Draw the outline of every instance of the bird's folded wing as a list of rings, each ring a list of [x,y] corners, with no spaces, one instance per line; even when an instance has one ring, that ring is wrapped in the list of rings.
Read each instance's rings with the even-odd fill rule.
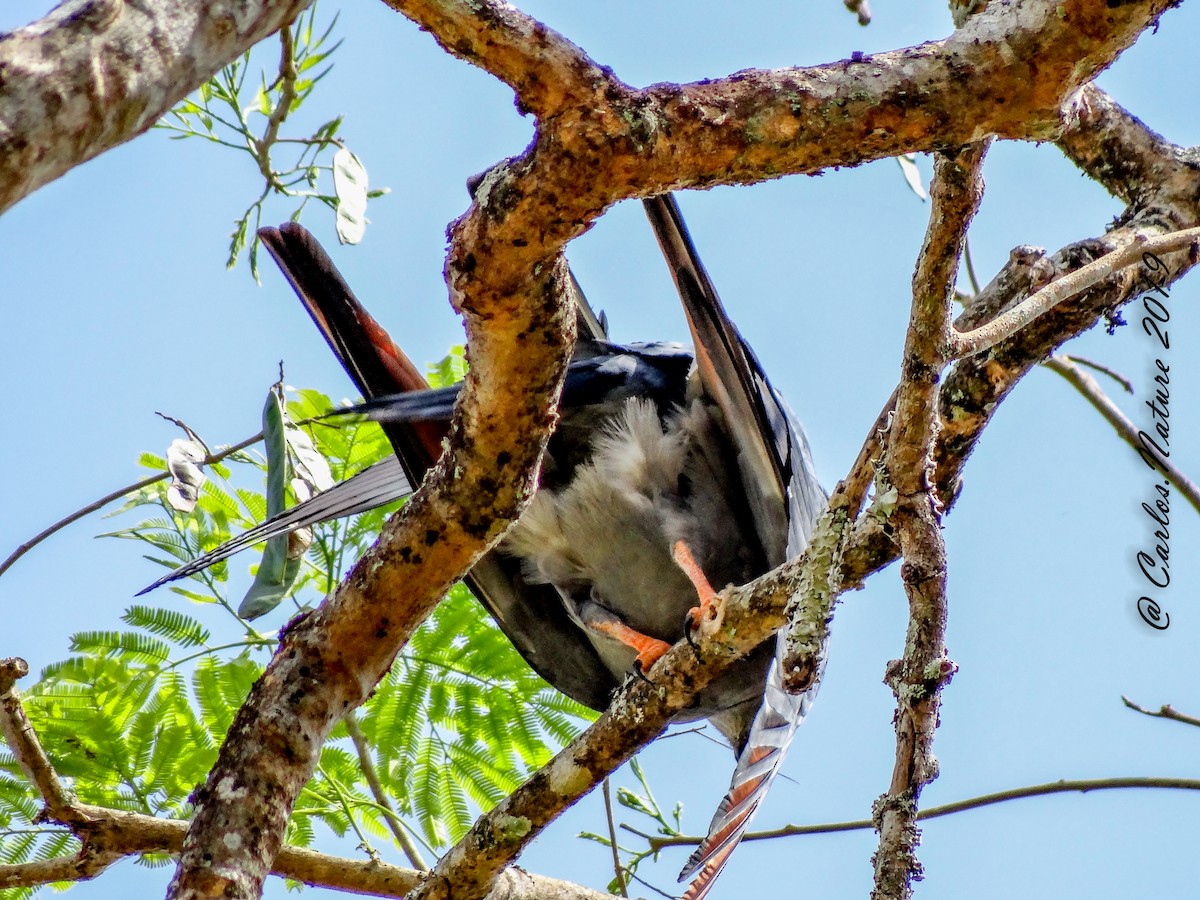
[[[801,427],[767,379],[760,364],[727,315],[695,249],[674,199],[668,194],[645,201],[648,216],[675,280],[696,346],[696,363],[704,388],[721,409],[736,452],[759,538],[772,567],[802,552],[827,499],[815,476],[808,446]],[[739,756],[729,791],[720,804],[705,839],[685,864],[680,880],[693,878],[683,900],[703,900],[747,828],[774,779],[797,728],[805,716],[819,688],[824,652],[811,688],[803,694],[792,695],[783,690],[778,650],[768,674],[763,702]]]
[[[696,364],[704,388],[717,404],[725,418],[727,430],[737,452],[738,462],[760,542],[772,567],[784,561],[788,529],[785,514],[785,494],[788,477],[784,463],[774,451],[775,436],[761,400],[766,379],[758,363],[727,314],[689,236],[675,200],[670,194],[643,201],[654,231],[677,286],[695,346]]]
[[[825,665],[825,655],[823,647],[811,688],[795,696],[782,689],[780,657],[784,644],[780,641],[768,675],[763,703],[753,722],[746,744],[738,759],[729,790],[718,807],[705,838],[689,858],[679,877],[679,881],[692,880],[682,900],[703,900],[746,831],[778,772],[798,727],[807,715],[819,689]]]

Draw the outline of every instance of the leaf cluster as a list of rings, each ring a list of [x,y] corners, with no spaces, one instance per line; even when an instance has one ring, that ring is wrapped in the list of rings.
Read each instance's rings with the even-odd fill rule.
[[[394,847],[398,826],[435,851],[461,835],[478,812],[497,803],[573,736],[590,712],[554,691],[531,671],[464,587],[455,588],[408,644],[367,705],[336,727],[290,820],[287,841],[308,846],[323,828],[374,856],[378,840]],[[59,775],[83,802],[160,816],[187,818],[190,792],[204,780],[227,730],[276,641],[274,631],[261,631],[239,615],[228,589],[242,578],[238,564],[222,563],[173,588],[173,603],[129,606],[116,630],[75,633],[68,658],[47,667],[26,694],[27,712]],[[213,465],[190,515],[171,508],[162,481],[129,497],[120,512],[142,516],[135,524],[107,534],[150,547],[149,560],[170,568],[212,548],[264,517],[269,504],[261,486],[272,478],[266,456],[242,450]],[[333,405],[327,396],[312,390],[290,390],[285,411],[340,481],[392,450],[374,423],[318,419]],[[0,753],[0,864],[69,854],[76,842],[67,830],[37,822],[42,802],[10,753]],[[318,526],[288,592],[294,610],[321,601],[378,532],[389,508]],[[460,378],[466,369],[461,347],[430,369],[431,380],[440,385]],[[262,619],[278,629],[290,613],[278,608]],[[161,470],[166,462],[156,454],[142,454],[141,465]]]
[[[273,77],[260,68],[257,81],[251,79],[251,50],[219,71],[191,96],[174,107],[155,127],[170,132],[173,139],[198,138],[248,155],[263,182],[261,191],[234,223],[226,265],[232,269],[248,245],[251,274],[258,281],[258,229],[262,227],[265,203],[273,196],[298,201],[288,216],[297,222],[308,203],[314,199],[336,213],[339,238],[348,244],[360,241],[365,225],[366,200],[386,195],[387,189],[368,190],[366,169],[341,137],[342,115],[328,120],[308,132],[284,133],[283,123],[309,99],[318,84],[332,69],[331,58],[342,42],[330,40],[338,18],[334,16],[323,29],[317,26],[317,7],[314,3],[295,23],[280,30],[280,61]],[[320,186],[332,180],[332,189]]]

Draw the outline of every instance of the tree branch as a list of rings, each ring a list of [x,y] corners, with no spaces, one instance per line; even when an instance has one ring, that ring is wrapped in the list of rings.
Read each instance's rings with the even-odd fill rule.
[[[1135,393],[1132,381],[1114,368],[1091,359],[1073,354],[1061,356],[1073,365],[1081,366],[1106,376],[1116,382],[1126,393],[1131,394]]]
[[[610,779],[606,776],[602,783],[604,805],[608,830],[609,843],[612,855],[614,870],[614,877],[617,887],[617,894],[622,897],[628,897],[625,871],[621,863],[619,848],[617,841],[610,786]]]
[[[628,90],[610,70],[592,61],[581,48],[535,19],[505,2],[486,0],[478,2],[427,0],[384,0],[387,4],[428,31],[446,52],[487,71],[511,87],[517,95],[519,109],[543,119],[570,107],[599,108],[607,105],[604,97],[615,91]]]
[[[1169,0],[1124,4],[1114,10],[1099,0],[1079,0],[1075,3],[1025,2],[1018,17],[1004,4],[994,4],[946,40],[822,66],[745,72],[700,83],[631,89],[565,39],[496,1],[389,0],[389,4],[432,32],[449,51],[514,85],[531,85],[529,94],[517,93],[518,106],[539,111],[536,153],[558,161],[540,172],[545,196],[553,196],[559,215],[542,217],[569,230],[569,237],[615,201],[689,187],[751,182],[978,140],[988,134],[1017,139],[1052,140],[1061,129],[1059,109],[1062,99],[1100,72],[1170,5]],[[507,189],[504,202],[520,205],[541,202],[538,191]],[[530,257],[540,257],[561,238],[551,230],[544,244],[528,234]],[[550,74],[571,80],[550,102],[541,83]],[[515,53],[512,46],[524,35],[533,35],[525,52]],[[1023,61],[1037,59],[1036,73]]]
[[[26,714],[15,686],[16,681],[28,674],[28,664],[21,658],[8,658],[0,661],[0,732],[27,777],[45,801],[48,815],[60,821],[70,822],[78,819],[74,812],[74,797],[58,777],[40,743]]]
[[[239,712],[207,782],[194,795],[196,813],[182,850],[171,897],[204,897],[223,890],[230,897],[256,897],[278,849],[294,801],[310,776],[326,736],[345,712],[363,702],[417,626],[451,586],[503,533],[533,489],[533,479],[549,430],[573,333],[565,288],[566,268],[561,259],[531,278],[502,289],[479,285],[496,265],[485,257],[456,276],[451,262],[450,281],[470,288],[473,308],[467,313],[469,371],[459,413],[442,458],[404,510],[388,523],[375,547],[356,565],[333,596],[310,616],[297,618],[284,629],[278,651]],[[451,259],[462,253],[460,238],[452,240]],[[490,215],[476,206],[476,219]]]
[[[1200,242],[1200,226],[1153,237],[1135,233],[1131,242],[1056,280],[1019,304],[986,323],[966,333],[952,331],[949,341],[951,355],[957,357],[973,355],[990,349],[1066,299],[1076,296],[1108,279],[1122,270],[1139,263],[1148,255],[1167,254],[1187,249],[1192,256]]]
[[[1110,399],[1097,382],[1068,357],[1053,354],[1043,363],[1046,367],[1060,375],[1078,391],[1101,415],[1113,428],[1121,439],[1137,452],[1143,449],[1138,435],[1139,430],[1114,401]],[[1184,497],[1196,511],[1200,513],[1200,488],[1169,460],[1160,458],[1156,461],[1164,476]]]
[[[355,716],[350,711],[343,720],[355,748],[364,777],[376,802],[383,811],[385,820],[397,844],[414,867],[424,871],[428,866],[395,810],[388,794],[379,777],[370,745]]]
[[[809,546],[811,559],[797,592],[789,599],[787,609],[786,649],[781,664],[784,688],[797,694],[808,689],[819,672],[819,656],[826,644],[833,610],[841,594],[852,586],[845,581],[842,563],[845,550],[853,534],[853,525],[859,515],[875,475],[885,435],[895,411],[897,394],[893,391],[870,430],[847,477],[840,481],[831,495],[827,509],[816,526]]]
[[[957,669],[946,654],[945,631],[947,618],[946,551],[940,528],[941,503],[933,474],[933,451],[940,429],[938,383],[947,361],[956,276],[969,224],[983,196],[982,165],[988,143],[982,142],[936,158],[931,190],[931,217],[914,276],[912,312],[906,340],[896,409],[885,458],[885,476],[897,493],[893,521],[904,562],[900,572],[909,602],[909,623],[903,659],[889,663],[886,679],[896,697],[896,758],[889,788],[873,807],[880,835],[872,900],[911,897],[911,882],[922,875],[915,851],[921,837],[915,817],[921,789],[938,775],[932,746],[940,705],[940,693]]]
[[[1013,800],[1069,792],[1087,792],[1118,789],[1167,789],[1200,791],[1200,780],[1150,777],[1067,780],[1009,789],[949,803],[922,810],[915,815],[919,822]],[[841,822],[806,825],[789,825],[781,828],[747,833],[742,841],[771,840],[786,837],[836,833],[877,828],[877,822],[873,818]],[[669,847],[698,845],[703,838],[697,836],[677,835],[665,837],[637,833],[646,838],[652,853]]]
[[[1174,145],[1152,130],[1094,84],[1087,84],[1064,104],[1063,116],[1066,126],[1055,142],[1063,153],[1085,173],[1134,209],[1149,209],[1159,206],[1187,206],[1192,202],[1197,161],[1196,148],[1185,148]]]
[[[150,476],[111,492],[64,517],[21,544],[0,564],[0,575],[7,571],[12,565],[33,548],[62,529],[109,504],[145,487],[171,478],[170,471],[164,471],[156,475]],[[262,440],[262,432],[215,453],[207,455],[198,465],[208,466],[221,460]]]
[[[0,70],[5,73],[0,105],[0,212],[80,164],[146,131],[179,100],[206,81],[218,69],[293,19],[311,0],[194,3],[183,0],[150,4],[129,4],[116,0],[69,0],[35,23],[0,36]]]
[[[1148,716],[1168,719],[1195,726],[1200,727],[1200,718],[1193,717],[1179,712],[1170,705],[1163,705],[1156,711],[1141,706],[1131,701],[1128,697],[1122,696],[1122,701],[1126,707]]]

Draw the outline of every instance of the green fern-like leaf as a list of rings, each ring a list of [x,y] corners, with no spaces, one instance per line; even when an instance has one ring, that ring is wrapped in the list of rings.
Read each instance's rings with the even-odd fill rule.
[[[71,651],[83,654],[121,656],[142,664],[158,665],[166,662],[170,656],[170,648],[168,644],[150,635],[139,632],[96,631],[98,632],[78,632],[71,637]]]
[[[209,631],[197,620],[177,610],[137,605],[128,608],[120,619],[127,624],[159,636],[183,648],[203,646],[209,642],[211,636]]]
[[[244,506],[251,521],[258,522],[266,518],[267,512],[266,498],[262,493],[247,489],[236,489],[236,496]]]
[[[228,572],[223,563],[162,595],[163,608],[148,604],[130,607],[121,618],[127,630],[96,630],[75,635],[71,658],[47,667],[26,698],[30,714],[58,769],[85,802],[176,817],[189,815],[188,794],[213,765],[218,748],[261,667],[245,650],[209,649],[213,640],[206,614],[223,614],[219,589]],[[532,672],[467,591],[459,586],[441,603],[409,643],[358,718],[385,791],[417,834],[438,847],[462,834],[476,813],[507,795],[593,714],[549,688]],[[172,566],[208,551],[264,514],[262,455],[242,451],[214,470],[192,515],[181,517],[163,505],[161,484],[128,499],[125,510],[137,509],[143,520],[111,535],[140,541],[161,564]],[[391,837],[343,726],[322,751],[320,770],[300,798],[288,827],[287,841],[300,845],[311,844],[317,822],[353,840],[353,825],[374,839]],[[315,603],[375,538],[394,506],[320,527],[294,590],[299,602]],[[315,422],[302,426],[339,480],[392,451],[376,424]],[[12,757],[0,756],[0,828],[32,823],[41,806]],[[321,415],[332,406],[329,397],[315,391],[296,391],[286,407],[294,420]],[[433,373],[437,382],[461,378],[462,355],[454,352]],[[49,837],[15,848],[35,855],[49,846]],[[141,462],[161,472],[162,458],[146,453]],[[207,605],[181,612],[181,598]],[[254,551],[248,552],[248,568],[255,566]]]

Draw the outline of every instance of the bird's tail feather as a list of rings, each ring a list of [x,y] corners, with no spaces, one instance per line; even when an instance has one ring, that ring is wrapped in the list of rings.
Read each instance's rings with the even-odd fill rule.
[[[812,685],[801,694],[789,694],[782,686],[780,658],[784,641],[780,637],[776,654],[768,674],[763,703],[752,724],[751,729],[732,776],[730,789],[718,807],[705,838],[689,858],[678,880],[693,879],[682,900],[703,900],[748,828],[762,801],[768,792],[799,726],[807,715],[820,686],[825,660],[822,653]]]

